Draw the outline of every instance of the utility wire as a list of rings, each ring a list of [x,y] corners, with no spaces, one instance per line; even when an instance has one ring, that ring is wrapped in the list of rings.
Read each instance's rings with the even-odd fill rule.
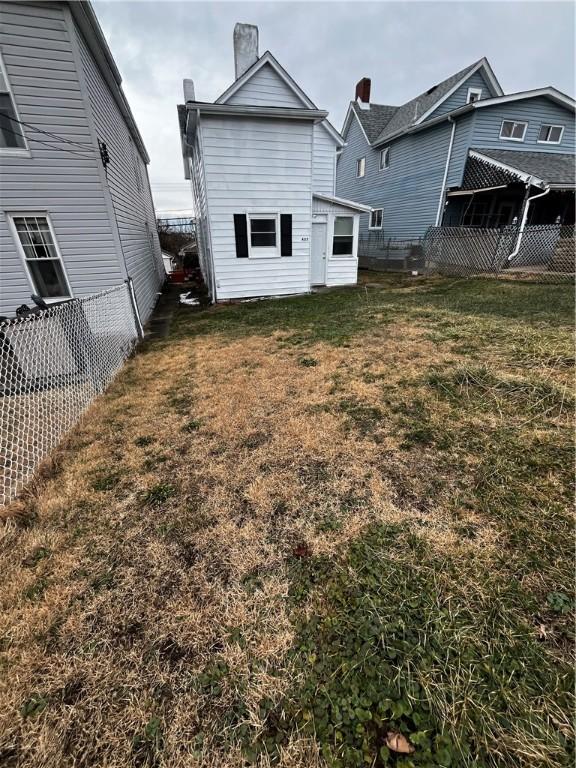
[[[95,153],[91,156],[81,154],[81,153],[74,150],[66,149],[58,146],[54,143],[50,143],[31,137],[27,136],[28,141],[35,142],[46,146],[52,149],[59,151],[64,152],[75,155],[84,159],[94,159]],[[23,138],[22,134],[12,130],[4,126],[1,130],[6,131],[12,134]]]
[[[73,141],[61,136],[44,130],[34,125],[20,120],[0,110],[0,116],[7,118],[13,122],[19,123],[19,124],[30,128],[38,132],[50,137],[69,144],[74,145],[91,150],[93,149],[91,143],[82,143]]]

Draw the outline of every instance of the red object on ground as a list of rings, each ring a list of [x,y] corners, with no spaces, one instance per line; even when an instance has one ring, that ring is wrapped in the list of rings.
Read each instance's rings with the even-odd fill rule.
[[[184,270],[175,270],[168,275],[169,281],[172,283],[182,283],[186,281],[186,274]]]

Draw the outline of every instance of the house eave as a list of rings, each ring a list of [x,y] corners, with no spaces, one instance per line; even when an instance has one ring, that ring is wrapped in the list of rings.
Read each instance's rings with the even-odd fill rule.
[[[75,22],[82,33],[91,52],[126,122],[132,137],[145,163],[149,163],[150,159],[127,100],[121,86],[122,79],[92,6],[87,0],[78,0],[74,2],[69,0],[67,4]]]
[[[350,200],[327,194],[313,192],[313,197],[321,200],[362,212],[371,212],[372,210],[371,206],[364,205]]]
[[[539,187],[543,189],[549,186],[545,181],[533,175],[527,173],[511,166],[496,160],[477,151],[470,149],[469,152],[469,156],[474,157],[495,167],[502,169],[515,176],[525,183],[530,185]]]
[[[469,113],[475,110],[524,99],[536,98],[540,96],[545,96],[571,109],[576,109],[576,101],[565,94],[552,87],[547,87],[487,99],[483,99],[463,106],[457,109],[421,123],[417,123],[407,128],[385,137],[374,141],[371,146],[375,147],[387,144],[403,135],[409,135],[439,124],[444,121]]]
[[[186,108],[190,111],[194,111],[200,114],[219,115],[234,117],[251,117],[264,118],[279,117],[284,119],[309,120],[316,123],[324,120],[329,115],[327,111],[315,109],[242,105],[234,105],[214,103],[194,102],[186,102]]]

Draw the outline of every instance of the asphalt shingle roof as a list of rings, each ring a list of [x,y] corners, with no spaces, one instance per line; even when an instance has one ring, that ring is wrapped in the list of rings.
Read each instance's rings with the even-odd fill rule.
[[[472,148],[475,152],[527,174],[534,176],[549,184],[564,184],[568,186],[575,186],[576,172],[576,158],[574,154],[563,153],[535,152],[520,150],[503,150]]]
[[[370,109],[361,109],[356,102],[352,102],[352,107],[356,114],[370,142],[374,141],[396,112],[398,107],[370,103]]]
[[[370,142],[384,141],[389,137],[412,126],[424,113],[435,106],[455,85],[475,68],[479,62],[475,62],[402,105],[398,107],[370,103],[370,109],[361,109],[356,102],[352,102],[352,106],[361,123]]]
[[[479,62],[475,62],[462,70],[452,75],[432,88],[414,98],[398,108],[392,119],[384,126],[376,140],[383,141],[388,137],[411,126],[426,112],[435,106],[455,85],[475,68]]]

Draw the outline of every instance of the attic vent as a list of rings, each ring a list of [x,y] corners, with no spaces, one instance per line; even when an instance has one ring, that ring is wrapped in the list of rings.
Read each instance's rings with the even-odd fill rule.
[[[426,91],[426,95],[428,95],[432,93],[436,90],[438,86],[436,84]]]

